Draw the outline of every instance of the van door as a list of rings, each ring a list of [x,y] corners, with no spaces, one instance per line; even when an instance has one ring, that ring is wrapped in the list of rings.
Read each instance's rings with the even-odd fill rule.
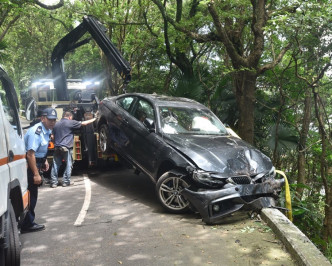
[[[10,178],[9,175],[9,168],[7,163],[8,159],[7,145],[6,141],[4,125],[3,118],[4,115],[3,106],[0,98],[0,192],[7,191]],[[0,193],[0,202],[3,204],[0,204],[0,218],[7,210],[7,193]]]
[[[20,123],[18,111],[14,103],[13,99],[10,99],[11,94],[6,93],[6,98],[3,102],[4,115],[3,122],[3,126],[5,130],[5,133],[7,145],[7,151],[8,163],[10,174],[10,183],[17,179],[19,181],[23,195],[25,194],[27,185],[27,172],[25,154],[25,147],[21,125]]]
[[[0,138],[1,146],[1,158],[3,166],[4,175],[1,174],[1,186],[5,186],[6,191],[8,188],[8,184],[15,186],[19,185],[21,189],[21,194],[23,197],[23,208],[26,208],[28,203],[27,182],[27,172],[25,154],[25,147],[22,129],[19,116],[19,105],[14,85],[5,72],[0,71],[0,76],[1,106],[0,112],[1,116]],[[7,205],[7,198],[2,201]],[[3,196],[8,197],[5,192]],[[4,187],[0,188],[4,190]]]

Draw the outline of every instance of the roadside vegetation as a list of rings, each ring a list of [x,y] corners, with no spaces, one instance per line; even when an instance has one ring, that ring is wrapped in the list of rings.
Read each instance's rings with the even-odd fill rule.
[[[61,0],[52,2],[32,0],[0,0],[0,61],[13,79],[18,90],[23,90],[40,78],[51,78],[51,50],[63,36],[82,21],[83,15],[93,15],[103,22],[112,41],[132,66],[132,80],[126,91],[165,94],[192,98],[210,107],[216,114],[245,140],[251,143],[271,157],[276,167],[287,174],[291,188],[294,222],[324,253],[332,262],[332,134],[331,130],[332,114],[332,7],[329,0],[309,1],[217,0],[122,0],[83,0],[77,1]],[[112,66],[108,65],[97,45],[91,42],[66,56],[66,68],[68,78],[96,79],[102,81],[102,88],[99,92],[99,97],[123,93],[121,80]]]

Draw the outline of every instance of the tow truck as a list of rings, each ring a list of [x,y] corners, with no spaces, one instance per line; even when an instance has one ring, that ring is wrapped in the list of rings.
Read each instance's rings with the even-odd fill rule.
[[[74,93],[69,93],[70,87],[76,81],[67,79],[65,68],[64,58],[67,53],[81,46],[86,44],[92,39],[96,42],[103,52],[110,63],[112,63],[123,80],[123,91],[131,79],[131,65],[125,60],[106,34],[106,28],[95,18],[91,16],[84,16],[82,23],[75,28],[61,39],[54,48],[51,56],[52,72],[52,79],[42,83],[50,86],[40,86],[34,95],[30,89],[27,94],[22,97],[26,99],[25,106],[25,114],[27,119],[34,121],[38,119],[38,114],[45,108],[50,106],[56,109],[60,118],[62,115],[63,111],[69,110],[73,111],[75,120],[81,121],[90,119],[95,116],[98,110],[99,100],[94,90],[78,90]],[[111,151],[109,154],[102,153],[99,147],[99,136],[96,128],[92,124],[82,128],[75,134],[74,138],[73,159],[76,161],[81,161],[88,162],[89,165],[98,165],[100,162],[104,164],[105,160],[109,160],[118,161],[117,155]],[[52,150],[54,147],[50,142],[48,158],[52,158]],[[90,33],[90,37],[80,40],[86,33]],[[56,93],[48,93],[53,89]]]

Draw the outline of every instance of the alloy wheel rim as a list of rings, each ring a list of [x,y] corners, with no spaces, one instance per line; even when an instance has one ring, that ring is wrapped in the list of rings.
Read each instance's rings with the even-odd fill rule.
[[[106,133],[104,129],[101,129],[100,134],[100,147],[104,153],[106,150],[107,141],[106,137],[107,139]]]
[[[159,190],[159,194],[162,201],[164,205],[173,210],[182,210],[186,208],[189,204],[189,203],[181,194],[181,192],[184,188],[189,187],[188,183],[178,177],[174,176],[166,179],[165,180],[161,185]]]

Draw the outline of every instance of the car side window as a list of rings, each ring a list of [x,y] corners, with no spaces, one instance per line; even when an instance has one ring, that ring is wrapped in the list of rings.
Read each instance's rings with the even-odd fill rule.
[[[137,107],[133,115],[136,118],[141,122],[143,123],[143,121],[147,118],[153,121],[155,121],[154,111],[152,105],[148,102],[142,99],[140,99],[137,104]]]
[[[124,97],[120,99],[116,102],[118,106],[119,106],[125,110],[129,112],[130,107],[134,100],[134,97]]]

